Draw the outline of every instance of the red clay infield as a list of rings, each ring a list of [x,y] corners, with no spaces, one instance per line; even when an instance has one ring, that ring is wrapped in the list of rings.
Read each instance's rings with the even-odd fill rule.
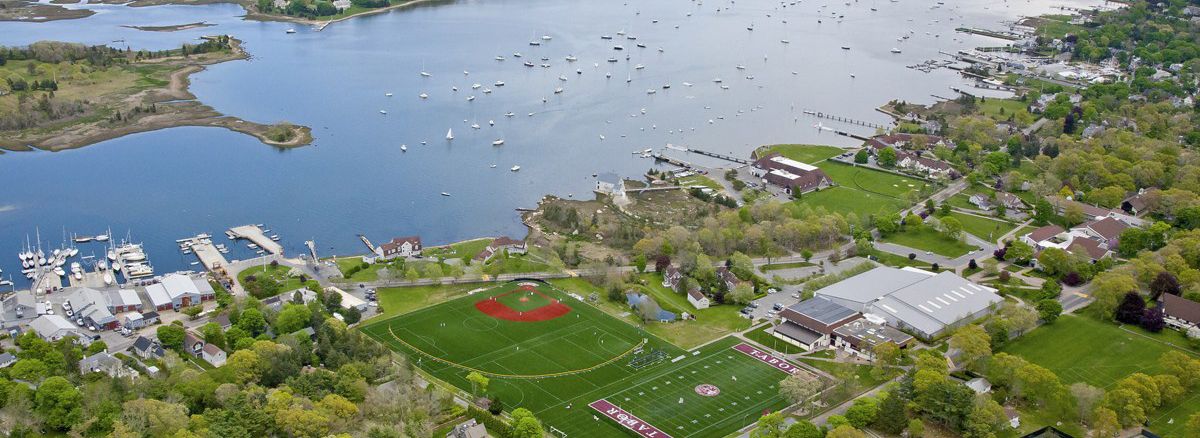
[[[529,311],[521,312],[511,308],[497,300],[494,297],[481,300],[475,303],[475,307],[481,312],[492,317],[505,320],[520,322],[534,322],[551,320],[565,315],[571,311],[571,308],[557,300],[551,298],[552,303]],[[540,292],[534,291],[536,293],[541,294]]]

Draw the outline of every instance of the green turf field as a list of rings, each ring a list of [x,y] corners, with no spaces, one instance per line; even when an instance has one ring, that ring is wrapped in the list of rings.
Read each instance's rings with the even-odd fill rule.
[[[778,394],[777,384],[788,374],[731,348],[740,341],[728,337],[689,353],[545,284],[538,284],[536,290],[548,298],[520,302],[519,297],[529,294],[514,283],[504,283],[494,288],[367,325],[362,329],[367,335],[404,354],[429,373],[469,392],[471,385],[464,378],[473,369],[491,378],[487,393],[499,396],[508,410],[521,406],[532,410],[544,423],[572,437],[610,437],[626,433],[613,421],[587,407],[590,402],[605,399],[674,437],[721,437],[755,421],[766,410],[778,410],[787,404]],[[553,319],[531,322],[500,319],[481,312],[475,305],[494,297],[504,305],[524,306],[523,315],[545,308],[536,304],[559,301],[571,310]],[[645,356],[648,351],[660,351],[664,359],[642,368],[629,366],[632,358]],[[701,384],[717,385],[721,393],[712,397],[698,395],[695,388]],[[645,342],[642,355],[629,352]]]

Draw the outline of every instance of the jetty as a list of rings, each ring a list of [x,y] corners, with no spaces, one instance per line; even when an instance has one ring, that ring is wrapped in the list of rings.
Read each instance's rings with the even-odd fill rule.
[[[979,35],[1001,39],[1012,41],[1014,41],[1022,38],[1022,35],[1012,32],[991,30],[976,28],[959,27],[955,29],[956,31],[966,33]]]
[[[283,247],[265,234],[260,226],[251,224],[230,228],[225,234],[232,239],[246,239],[271,255],[283,255]]]
[[[805,111],[805,114],[811,115],[816,117],[834,121],[876,129],[890,129],[890,127],[876,123],[831,114],[817,111]]]
[[[749,160],[728,155],[691,148],[687,148],[687,152],[695,153],[701,155],[707,156],[724,160],[740,164],[752,164]]]
[[[229,265],[229,263],[213,243],[210,236],[206,234],[202,234],[194,237],[178,240],[182,248],[190,248],[191,252],[196,255],[202,265],[210,272],[218,276],[228,276],[226,269]]]

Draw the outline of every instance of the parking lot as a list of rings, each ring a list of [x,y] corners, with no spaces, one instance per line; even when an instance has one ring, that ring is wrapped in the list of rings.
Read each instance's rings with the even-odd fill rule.
[[[774,319],[783,308],[800,301],[800,286],[796,286],[788,285],[778,292],[770,293],[746,306],[751,310],[750,314],[753,320],[769,320]]]

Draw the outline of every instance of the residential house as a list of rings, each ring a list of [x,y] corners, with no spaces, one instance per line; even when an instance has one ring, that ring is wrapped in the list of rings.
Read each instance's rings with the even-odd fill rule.
[[[728,267],[721,266],[716,269],[716,274],[719,281],[721,281],[726,291],[733,291],[737,286],[746,282],[738,278]]]
[[[30,328],[46,341],[52,342],[70,336],[84,338],[79,330],[65,318],[59,315],[48,315],[40,316],[29,323]]]
[[[201,274],[190,275],[181,273],[171,273],[163,276],[161,282],[147,286],[146,291],[154,310],[160,311],[180,308],[198,304],[215,299],[215,292],[205,276]]]
[[[339,288],[333,286],[325,288],[326,293],[338,293],[341,297],[341,307],[345,309],[355,308],[361,312],[366,310],[367,306],[367,302]]]
[[[420,256],[422,249],[421,238],[417,236],[396,237],[388,242],[382,244],[375,248],[375,253],[377,257],[385,260],[389,260],[397,258],[407,258]]]
[[[212,319],[212,321],[220,326],[222,330],[227,330],[232,327],[232,324],[229,317],[228,313],[221,313]]]
[[[79,361],[78,366],[81,374],[86,374],[94,372],[100,372],[115,378],[134,376],[138,373],[123,364],[121,360],[108,353],[103,351],[83,358]]]
[[[1160,299],[1160,305],[1163,309],[1165,320],[1168,326],[1185,331],[1185,332],[1194,331],[1200,332],[1200,303],[1178,296],[1170,294],[1163,294]]]
[[[687,298],[689,303],[698,310],[707,309],[711,304],[711,300],[698,289],[700,288],[693,288],[687,292]]]
[[[14,293],[3,300],[3,317],[7,320],[21,319],[27,316],[31,317],[35,315],[37,301],[32,292],[28,290],[22,290]]]
[[[833,344],[833,333],[835,329],[862,317],[861,313],[841,305],[826,298],[814,297],[787,307],[780,313],[781,323],[772,329],[773,336],[809,351],[825,348]]]
[[[122,322],[121,326],[128,329],[133,330],[140,329],[146,325],[144,320],[142,314],[134,312],[136,313],[130,313],[125,315]]]
[[[678,290],[678,286],[683,278],[683,274],[681,270],[674,265],[670,265],[663,271],[663,277],[662,286],[674,291]]]
[[[185,331],[185,334],[183,346],[183,351],[198,357],[202,354],[204,347],[206,343],[201,336],[189,331]]]
[[[446,436],[446,438],[487,438],[491,437],[483,424],[477,423],[475,419],[470,419],[455,426]]]
[[[1105,218],[1088,222],[1072,229],[1082,232],[1087,237],[1095,239],[1106,249],[1115,250],[1121,233],[1130,226],[1125,223],[1111,217],[1105,217]]]
[[[1121,210],[1128,214],[1138,217],[1142,216],[1148,211],[1150,194],[1158,189],[1141,189],[1135,194],[1122,201]]]
[[[982,377],[977,377],[964,382],[964,385],[971,389],[977,394],[983,394],[987,393],[991,391],[992,387],[991,383],[986,379]]]
[[[352,4],[351,0],[334,0],[332,3],[335,8],[340,12],[350,8]]]
[[[525,241],[517,240],[503,236],[493,240],[490,244],[474,257],[475,261],[486,262],[496,255],[505,252],[512,254],[525,254],[527,250]]]
[[[922,174],[935,179],[951,179],[956,178],[952,164],[943,161],[926,157],[918,153],[914,153],[898,151],[896,165],[899,168]]]
[[[135,355],[143,359],[150,360],[162,359],[165,355],[165,351],[159,342],[156,341],[144,336],[140,336],[135,341],[132,348]]]
[[[207,342],[202,348],[200,357],[207,362],[216,367],[221,367],[226,363],[227,357],[226,352],[215,345]]]
[[[833,330],[833,346],[843,350],[852,355],[871,361],[875,360],[874,350],[877,345],[888,343],[894,344],[901,348],[905,348],[915,340],[913,336],[891,327],[884,325],[885,320],[874,315],[868,315],[839,326]]]

